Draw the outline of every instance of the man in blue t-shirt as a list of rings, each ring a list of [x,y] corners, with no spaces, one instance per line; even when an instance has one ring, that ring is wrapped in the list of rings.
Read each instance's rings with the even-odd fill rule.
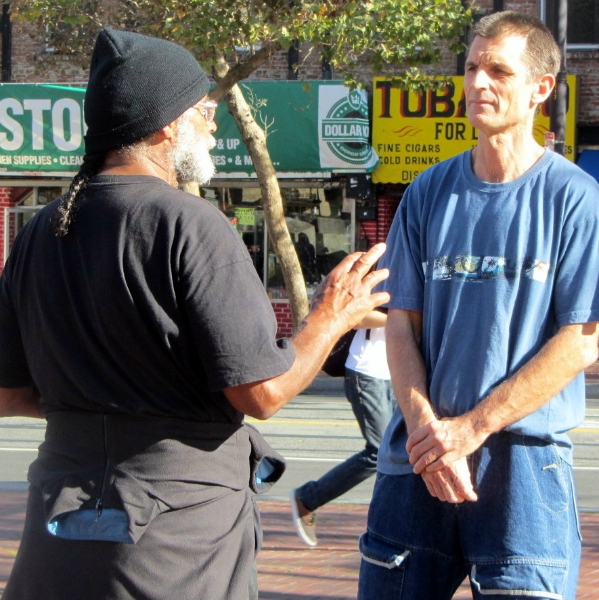
[[[388,359],[400,411],[396,411],[380,447],[377,480],[369,513],[367,533],[361,539],[360,599],[449,600],[468,574],[474,598],[490,597],[575,599],[580,552],[572,471],[572,447],[566,432],[582,422],[584,414],[584,369],[597,359],[599,308],[599,188],[594,180],[564,158],[541,147],[533,137],[533,122],[539,106],[552,93],[561,55],[548,29],[536,18],[508,11],[485,16],[476,26],[466,65],[464,89],[470,123],[479,130],[479,146],[424,172],[408,187],[389,234],[388,251],[381,262],[392,274],[381,287],[391,293],[387,330]]]

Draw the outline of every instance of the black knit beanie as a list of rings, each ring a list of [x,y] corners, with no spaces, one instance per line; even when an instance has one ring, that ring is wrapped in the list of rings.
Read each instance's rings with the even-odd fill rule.
[[[85,138],[86,155],[91,155],[122,147],[139,140],[171,123],[208,93],[210,84],[207,76],[191,53],[173,42],[129,32],[103,28],[97,38],[91,60],[90,75],[85,97],[84,112],[88,128]]]

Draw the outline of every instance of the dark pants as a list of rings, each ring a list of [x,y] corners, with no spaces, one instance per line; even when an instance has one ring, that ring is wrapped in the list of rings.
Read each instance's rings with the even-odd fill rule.
[[[396,402],[392,387],[391,381],[371,377],[346,368],[344,384],[346,396],[351,405],[365,442],[365,449],[351,456],[315,481],[310,481],[298,488],[297,495],[304,505],[312,511],[342,495],[376,473],[378,450],[384,433],[396,406]]]
[[[37,489],[32,486],[29,497],[23,539],[2,600],[249,600],[251,587],[255,587],[255,557],[260,541],[256,536],[260,529],[256,510],[249,490],[234,491],[225,487],[215,500],[176,510],[165,511],[152,521],[135,545],[101,541],[75,541],[59,538],[48,533],[41,497]]]

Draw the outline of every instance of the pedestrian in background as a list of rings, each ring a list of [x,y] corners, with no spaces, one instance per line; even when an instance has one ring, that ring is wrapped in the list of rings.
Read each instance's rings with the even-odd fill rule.
[[[365,534],[361,537],[360,599],[450,600],[464,578],[469,575],[473,598],[533,598],[575,600],[581,547],[572,469],[572,444],[566,432],[582,423],[585,412],[584,370],[597,359],[599,303],[599,187],[593,179],[563,157],[540,146],[532,135],[535,114],[552,93],[562,56],[548,28],[535,17],[509,11],[487,15],[476,24],[466,63],[464,93],[469,123],[478,130],[478,146],[426,170],[407,188],[388,236],[388,251],[380,263],[393,271],[381,288],[391,293],[387,329],[387,348],[394,389],[401,410],[395,412],[379,452],[378,471]]]
[[[318,542],[316,531],[316,510],[342,495],[375,474],[379,446],[396,404],[391,383],[386,354],[385,329],[387,318],[386,310],[377,310],[369,314],[358,326],[350,347],[345,366],[344,387],[346,397],[350,403],[365,442],[365,449],[351,456],[316,480],[310,481],[291,491],[290,498],[293,522],[300,539],[310,546],[316,546]]]
[[[276,320],[269,300],[242,240],[225,216],[204,200],[177,189],[185,181],[207,182],[215,171],[209,152],[214,145],[216,104],[208,98],[209,80],[190,52],[171,42],[107,28],[99,34],[93,52],[85,103],[85,161],[66,195],[40,210],[17,237],[0,281],[0,416],[38,416],[47,419],[46,435],[28,475],[30,490],[23,538],[3,600],[155,600],[176,599],[245,600],[257,597],[255,557],[262,539],[253,494],[281,475],[283,463],[255,430],[244,424],[244,415],[267,419],[311,382],[337,339],[389,296],[385,293],[371,295],[371,288],[386,276],[386,271],[368,273],[385,246],[349,256],[328,276],[295,338],[276,341]]]

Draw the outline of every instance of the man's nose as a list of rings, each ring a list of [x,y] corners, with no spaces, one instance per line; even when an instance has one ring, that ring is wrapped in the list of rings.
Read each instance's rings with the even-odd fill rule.
[[[474,88],[479,89],[487,89],[489,86],[489,77],[485,69],[478,68],[472,79],[472,84]]]

